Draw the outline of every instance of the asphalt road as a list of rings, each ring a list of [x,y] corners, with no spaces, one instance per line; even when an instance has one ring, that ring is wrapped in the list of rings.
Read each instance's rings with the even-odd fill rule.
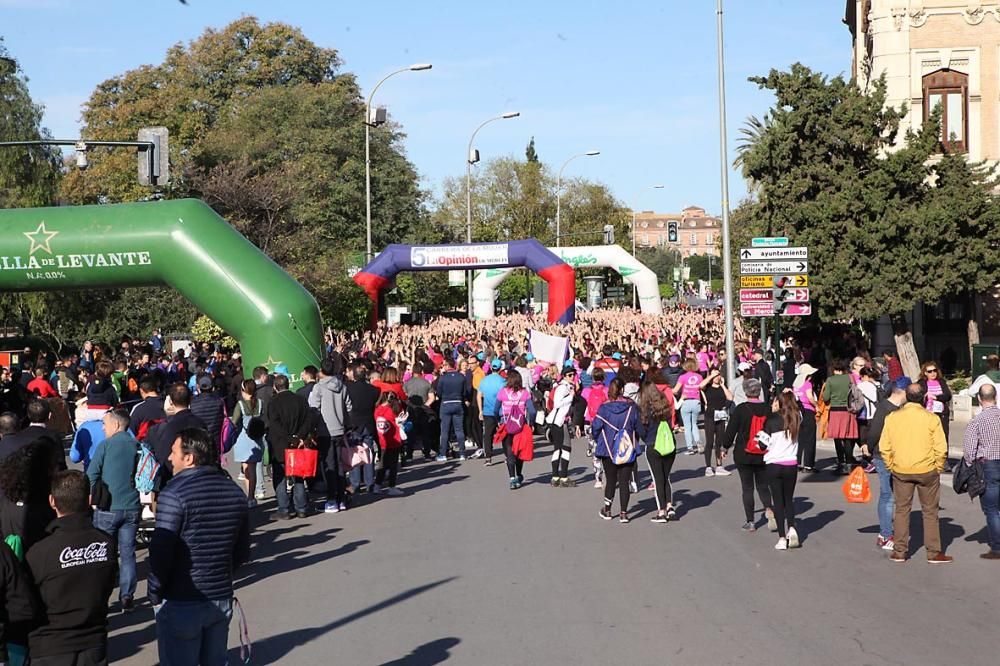
[[[996,664],[995,635],[1000,565],[977,557],[987,549],[983,516],[977,504],[952,493],[948,476],[942,495],[942,537],[954,564],[934,567],[925,562],[918,505],[913,514],[911,561],[893,565],[877,547],[875,504],[849,505],[839,491],[843,478],[824,473],[801,477],[796,493],[801,550],[774,551],[776,536],[764,529],[744,534],[738,476],[705,478],[694,457],[678,456],[672,480],[679,520],[663,526],[648,522],[655,502],[648,490],[633,498],[633,521],[626,525],[598,519],[601,499],[581,450],[574,451],[572,465],[578,488],[549,488],[547,447],[539,446],[541,457],[526,465],[526,484],[510,492],[503,464],[484,469],[480,461],[438,463],[420,461],[402,471],[400,485],[407,495],[362,503],[348,512],[285,522],[267,522],[273,500],[259,510],[251,564],[239,572],[238,595],[248,615],[255,664],[376,664],[387,665],[472,664],[942,664]],[[111,653],[115,663],[145,665],[157,663],[152,611],[144,600],[137,612],[112,617]],[[231,630],[232,663],[238,663],[236,622]]]

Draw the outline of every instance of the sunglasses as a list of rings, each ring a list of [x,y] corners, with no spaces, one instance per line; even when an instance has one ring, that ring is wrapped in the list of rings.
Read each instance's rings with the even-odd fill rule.
[[[935,368],[929,368],[924,371],[927,373],[935,373],[935,374],[939,371]]]

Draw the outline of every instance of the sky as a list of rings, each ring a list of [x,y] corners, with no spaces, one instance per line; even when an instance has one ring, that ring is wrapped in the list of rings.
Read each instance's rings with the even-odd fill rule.
[[[365,95],[384,75],[413,63],[431,62],[433,70],[396,75],[379,89],[374,103],[385,106],[406,134],[405,149],[428,191],[439,194],[444,178],[464,175],[466,148],[473,130],[484,121],[505,111],[520,111],[521,117],[492,123],[478,133],[476,144],[484,160],[503,155],[522,157],[532,135],[540,158],[556,172],[572,155],[598,149],[601,155],[576,159],[564,170],[564,178],[581,177],[605,183],[626,206],[669,213],[693,204],[718,215],[721,211],[715,0],[543,0],[465,1],[253,0],[94,0],[0,0],[0,36],[27,76],[32,97],[45,106],[44,124],[56,138],[77,138],[81,106],[100,82],[138,66],[161,63],[169,46],[194,40],[208,27],[220,28],[244,14],[298,26],[314,43],[338,50],[345,72],[355,73]],[[734,158],[739,129],[749,115],[763,115],[774,99],[746,78],[800,62],[829,75],[850,74],[851,38],[843,22],[844,0],[725,0],[727,124],[730,162]],[[730,171],[730,198],[734,205],[747,194],[740,174]]]

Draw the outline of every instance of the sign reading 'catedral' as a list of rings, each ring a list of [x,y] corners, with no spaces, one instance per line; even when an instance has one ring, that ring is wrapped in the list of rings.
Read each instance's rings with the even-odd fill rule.
[[[0,270],[32,270],[47,271],[53,269],[105,268],[152,265],[149,251],[135,251],[100,253],[80,253],[58,254],[53,253],[50,243],[59,232],[46,230],[45,222],[41,222],[35,231],[22,233],[30,242],[27,256],[21,255],[8,256],[0,255]],[[29,275],[33,279],[63,277],[60,273],[43,272]]]

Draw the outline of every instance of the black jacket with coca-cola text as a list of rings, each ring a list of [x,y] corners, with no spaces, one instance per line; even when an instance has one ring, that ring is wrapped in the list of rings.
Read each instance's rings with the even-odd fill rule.
[[[115,540],[93,527],[90,515],[83,513],[58,518],[49,525],[49,535],[33,546],[26,555],[27,566],[42,603],[41,621],[31,631],[28,638],[31,657],[53,656],[106,646],[108,629],[107,620],[109,598],[117,581],[117,549]]]

